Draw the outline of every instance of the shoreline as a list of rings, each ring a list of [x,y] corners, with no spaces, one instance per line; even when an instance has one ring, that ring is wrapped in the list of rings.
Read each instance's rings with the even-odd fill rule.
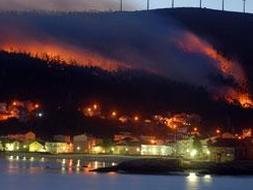
[[[133,160],[121,162],[117,166],[104,168],[100,168],[93,170],[93,172],[106,173],[111,172],[115,172],[125,174],[137,174],[158,175],[189,175],[189,173],[193,173],[197,176],[213,175],[226,176],[253,176],[253,161],[236,161],[225,163],[200,162],[185,163],[179,160],[154,159],[140,159],[136,160]]]
[[[122,174],[133,174],[156,175],[189,175],[189,173],[193,173],[198,176],[211,175],[217,175],[240,176],[253,176],[253,160],[241,160],[224,163],[217,163],[205,161],[187,161],[174,158],[167,157],[147,156],[111,155],[105,155],[101,154],[97,155],[91,154],[55,154],[33,153],[9,152],[0,152],[0,158],[6,159],[11,156],[14,157],[20,157],[33,158],[38,160],[42,158],[49,159],[69,159],[85,161],[93,161],[113,163],[117,163],[115,166],[105,167],[89,170],[89,172],[106,173],[114,172]]]
[[[6,158],[10,156],[28,157],[41,158],[43,157],[49,159],[77,159],[89,161],[93,161],[110,162],[120,162],[118,163],[125,161],[141,159],[161,159],[159,158],[168,159],[174,159],[174,158],[162,156],[150,156],[130,155],[122,155],[102,154],[80,154],[76,153],[66,154],[58,154],[42,153],[38,153],[20,152],[0,152],[0,157]]]

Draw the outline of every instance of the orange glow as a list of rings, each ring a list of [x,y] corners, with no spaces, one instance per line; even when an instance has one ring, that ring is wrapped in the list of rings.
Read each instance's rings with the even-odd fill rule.
[[[221,132],[218,128],[216,131],[217,134],[220,134]]]
[[[49,59],[60,59],[61,63],[72,64],[76,64],[80,66],[95,66],[103,69],[109,71],[115,71],[121,68],[129,68],[129,66],[123,63],[89,51],[85,49],[78,48],[73,46],[60,43],[57,42],[52,39],[47,39],[44,41],[37,41],[29,38],[24,40],[23,38],[22,43],[15,42],[15,39],[10,40],[0,44],[0,49],[9,52],[26,52],[30,54],[34,57],[38,57],[46,61]],[[19,39],[24,37],[15,37]]]
[[[195,127],[194,130],[196,133],[198,130],[198,128]]]
[[[224,89],[215,96],[215,98],[224,98],[228,102],[234,104],[239,104],[245,108],[253,108],[253,102],[251,97],[248,91],[246,75],[245,74],[239,63],[233,60],[229,60],[222,55],[209,44],[191,33],[185,33],[182,39],[177,39],[176,44],[187,52],[193,53],[197,53],[202,54],[208,57],[212,60],[211,64],[221,72],[225,76],[232,76],[238,84],[240,88],[232,88],[232,87]]]
[[[87,111],[90,112],[93,110],[91,108],[87,108]]]
[[[111,115],[112,115],[114,118],[117,114],[114,110]]]
[[[134,119],[134,121],[139,121],[139,117],[137,116],[135,116]]]
[[[14,101],[9,104],[10,105],[6,104],[6,108],[4,108],[0,114],[0,121],[5,121],[12,118],[16,118],[19,119],[20,117],[21,110],[19,109],[24,109],[22,110],[28,113],[28,114],[33,112],[39,105],[34,103],[31,101],[24,101],[14,100]]]
[[[38,109],[40,107],[39,104],[35,104],[35,108]]]
[[[95,111],[98,107],[98,105],[96,104],[95,105],[94,103],[93,108]]]
[[[215,61],[211,63],[219,70],[224,74],[228,76],[229,75],[233,76],[236,80],[237,81],[241,83],[245,83],[246,81],[245,73],[244,72],[237,62],[233,61],[227,59],[216,50],[209,44],[191,33],[185,33],[182,40],[178,42],[178,45],[186,51],[188,52],[195,53],[200,53],[205,55]]]

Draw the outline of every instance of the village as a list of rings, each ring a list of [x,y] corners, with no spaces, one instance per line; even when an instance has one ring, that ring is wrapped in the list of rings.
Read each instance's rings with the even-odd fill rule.
[[[61,134],[55,135],[50,140],[45,138],[38,137],[34,132],[28,131],[25,133],[14,133],[0,136],[0,151],[4,153],[38,153],[59,155],[64,154],[72,154],[110,155],[145,156],[176,158],[187,160],[195,160],[215,162],[227,162],[235,160],[253,160],[253,144],[252,129],[245,129],[238,133],[225,132],[218,128],[212,134],[208,134],[201,133],[198,125],[200,118],[195,114],[186,114],[184,113],[171,115],[166,117],[161,115],[155,115],[151,118],[143,118],[139,115],[120,115],[117,111],[113,110],[109,113],[105,113],[99,104],[85,105],[81,111],[84,117],[91,118],[96,117],[102,119],[107,119],[116,120],[119,126],[124,124],[123,129],[109,138],[98,137],[88,133],[83,133],[76,135],[65,135]],[[0,116],[1,120],[6,120],[13,117],[17,119],[25,120],[32,115],[32,117],[43,117],[42,111],[39,104],[31,101],[28,102],[14,101],[10,105],[1,103],[1,112]],[[161,138],[154,134],[137,134],[126,130],[125,126],[133,126],[137,124],[146,127],[156,125],[171,129]]]
[[[235,160],[253,160],[253,149],[252,151],[253,140],[251,135],[251,131],[245,130],[242,139],[238,139],[229,133],[221,133],[211,138],[205,139],[198,138],[194,136],[190,136],[174,141],[169,140],[166,142],[153,136],[142,136],[138,137],[134,136],[129,133],[124,133],[116,134],[112,140],[110,141],[94,137],[87,134],[82,134],[71,137],[62,135],[56,135],[53,141],[43,141],[39,139],[36,139],[36,136],[32,131],[25,134],[12,134],[0,137],[0,151],[11,153],[45,153],[57,155],[64,154],[73,154],[116,155],[141,156],[169,157],[172,158],[180,158],[186,160],[194,160],[218,162],[227,162]]]

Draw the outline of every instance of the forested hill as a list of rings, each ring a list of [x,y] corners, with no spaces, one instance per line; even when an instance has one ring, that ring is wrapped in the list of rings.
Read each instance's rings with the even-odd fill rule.
[[[35,100],[41,102],[47,116],[42,123],[18,124],[1,123],[2,128],[1,132],[13,131],[11,125],[17,129],[27,130],[32,129],[40,134],[75,133],[83,132],[87,126],[95,126],[91,122],[85,120],[78,110],[83,106],[95,101],[100,102],[106,107],[111,107],[116,108],[123,113],[140,113],[144,115],[150,115],[162,113],[177,112],[197,113],[201,116],[207,130],[219,126],[238,129],[252,126],[253,111],[249,109],[244,109],[237,105],[229,104],[221,100],[216,102],[204,88],[193,86],[189,84],[176,81],[157,75],[138,70],[127,70],[115,72],[108,72],[95,67],[82,67],[75,65],[61,64],[65,61],[58,59],[53,59],[44,60],[22,53],[8,53],[1,50],[0,55],[0,101],[6,101],[15,99],[28,100]],[[251,53],[253,38],[253,16],[250,14],[244,14],[216,11],[204,9],[163,9],[152,11],[152,14],[157,14],[161,16],[166,23],[166,17],[173,18],[191,31],[205,38],[220,51],[228,57],[235,58],[242,64],[249,80],[249,87],[252,88],[253,76],[251,74],[253,71],[253,54]],[[93,128],[93,133],[105,133],[110,127],[104,129],[103,125],[112,125],[101,122],[98,127]],[[131,14],[147,14],[142,12],[130,13]]]
[[[251,120],[253,113],[251,110],[243,109],[239,106],[231,105],[221,101],[214,101],[204,89],[168,80],[159,76],[138,71],[122,71],[110,73],[97,68],[85,68],[72,65],[59,64],[59,60],[44,61],[40,59],[31,57],[26,54],[0,52],[0,81],[1,100],[10,101],[14,99],[29,100],[35,100],[41,102],[46,116],[42,121],[37,121],[25,123],[17,123],[13,121],[1,124],[1,133],[13,131],[11,130],[22,131],[32,130],[40,134],[56,134],[60,133],[71,134],[77,134],[88,130],[95,134],[107,134],[109,135],[113,133],[113,124],[99,121],[94,121],[86,120],[78,110],[84,106],[92,102],[102,102],[104,107],[112,108],[116,108],[122,113],[132,114],[137,113],[148,116],[155,114],[173,113],[196,113],[201,115],[205,126],[208,130],[215,126],[220,125],[229,128],[227,121],[229,117],[234,124],[235,129],[251,125]]]

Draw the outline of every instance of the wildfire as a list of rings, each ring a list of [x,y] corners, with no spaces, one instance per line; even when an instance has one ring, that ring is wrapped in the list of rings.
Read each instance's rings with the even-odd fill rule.
[[[27,52],[33,56],[39,57],[44,60],[48,58],[59,58],[60,60],[64,60],[65,63],[69,64],[73,63],[74,60],[76,64],[82,66],[95,66],[103,69],[109,71],[115,71],[120,68],[124,68],[129,67],[123,63],[117,61],[95,53],[91,53],[90,51],[68,45],[62,44],[57,43],[52,40],[49,40],[45,42],[41,42],[30,40],[26,40],[26,42],[21,44],[13,42],[14,41],[2,43],[0,45],[0,49],[9,52]]]
[[[248,93],[247,80],[244,72],[241,67],[236,61],[227,59],[216,50],[208,43],[202,40],[193,34],[191,33],[185,33],[182,38],[176,40],[176,44],[182,49],[187,52],[201,54],[213,60],[211,63],[216,68],[226,77],[232,76],[235,81],[239,86],[238,88],[233,87],[225,88],[221,90],[223,92],[216,93],[216,98],[221,98],[219,97],[225,98],[227,102],[234,104],[238,104],[239,103],[242,107],[247,108],[253,108],[253,101],[249,92]]]
[[[231,89],[233,90],[228,90],[227,93],[226,99],[229,103],[234,104],[239,104],[245,108],[253,108],[253,102],[249,93],[244,93]]]

